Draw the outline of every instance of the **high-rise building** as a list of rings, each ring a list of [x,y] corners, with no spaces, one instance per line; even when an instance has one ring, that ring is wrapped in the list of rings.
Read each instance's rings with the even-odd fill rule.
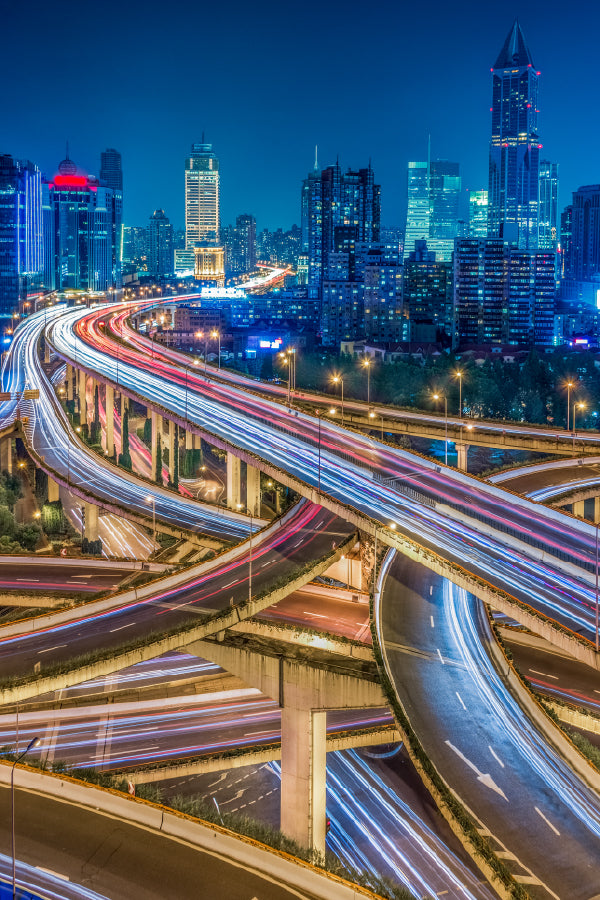
[[[426,241],[417,241],[415,249],[404,262],[403,285],[403,311],[410,324],[410,340],[432,342],[439,341],[451,343],[453,322],[453,271],[451,262],[437,260],[434,252],[428,250]]]
[[[106,291],[119,289],[121,285],[120,246],[121,194],[101,184],[97,178],[79,172],[74,162],[68,157],[59,164],[58,172],[51,181],[43,184],[45,219],[49,232],[46,245],[50,256],[48,267],[52,273],[56,290],[75,289],[90,291]]]
[[[551,251],[526,251],[499,239],[465,239],[457,241],[454,262],[454,309],[456,338],[459,346],[474,344],[508,344],[521,346],[552,345],[554,337],[553,319],[556,288],[555,281],[555,254]]]
[[[538,249],[556,249],[559,240],[558,227],[558,164],[541,159],[540,164],[538,245]]]
[[[148,271],[148,229],[140,226],[123,226],[122,254],[123,264],[128,267],[133,271]]]
[[[251,214],[242,214],[237,217],[233,237],[233,244],[231,256],[231,270],[234,275],[240,275],[253,272],[256,267],[257,256],[256,251],[256,220]]]
[[[185,160],[185,222],[186,236],[185,251],[176,251],[176,271],[194,270],[195,265],[194,247],[207,248],[211,246],[218,246],[220,238],[220,181],[219,160],[212,148],[212,144],[205,143],[203,138],[202,143],[193,143],[189,157]]]
[[[564,299],[580,301],[600,308],[600,184],[582,186],[573,193],[573,201],[571,207],[567,207],[561,219],[561,242],[564,255],[564,280],[560,290]]]
[[[430,235],[430,223],[431,211],[429,181],[430,175],[428,162],[408,162],[407,196],[407,209],[404,245],[404,258],[407,258],[410,252],[414,251],[416,240],[427,240]]]
[[[158,209],[151,215],[147,232],[148,240],[148,273],[162,279],[174,273],[173,227],[162,209]]]
[[[573,207],[571,203],[562,211],[560,219],[560,245],[559,274],[562,281],[573,277],[572,268],[573,261],[572,256]]]
[[[15,160],[9,155],[0,155],[0,317],[10,316],[27,301],[28,290],[40,286],[43,275],[42,211],[41,175],[37,166],[32,162]]]
[[[407,202],[407,214],[404,247],[404,258],[414,251],[417,241],[426,240],[429,248],[435,252],[438,259],[451,260],[454,241],[458,234],[459,206],[461,187],[461,178],[459,172],[459,164],[445,160],[434,160],[425,162],[409,162],[408,167]]]
[[[121,153],[112,148],[110,148],[101,153],[101,161],[99,179],[114,191],[123,191],[123,183],[122,162]]]
[[[304,214],[307,218],[308,254],[309,259],[308,286],[312,296],[317,296],[323,283],[328,276],[329,254],[334,252],[341,239],[370,243],[379,241],[380,225],[380,186],[375,184],[372,166],[357,171],[349,170],[344,173],[338,163],[322,170],[312,172],[304,182],[301,195]]]
[[[479,190],[477,191],[469,191],[469,237],[478,238],[486,238],[488,227],[488,190]]]
[[[489,187],[488,232],[490,238],[499,238],[518,245],[521,249],[536,249],[538,245],[539,216],[538,211],[539,191],[540,153],[541,146],[538,134],[538,81],[540,73],[536,70],[519,24],[516,19],[492,69],[492,103],[491,110],[492,124],[489,157]]]

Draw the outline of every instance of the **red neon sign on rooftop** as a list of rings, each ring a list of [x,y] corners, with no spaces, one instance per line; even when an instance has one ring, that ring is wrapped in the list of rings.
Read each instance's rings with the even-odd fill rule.
[[[57,174],[54,178],[54,183],[56,187],[88,187],[88,180],[86,176],[78,175],[65,175]]]

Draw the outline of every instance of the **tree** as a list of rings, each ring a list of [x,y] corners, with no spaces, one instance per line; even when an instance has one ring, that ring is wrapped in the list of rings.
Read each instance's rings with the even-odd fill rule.
[[[143,440],[145,444],[149,447],[151,446],[152,436],[152,422],[151,418],[146,418],[144,422],[143,431]]]
[[[157,440],[156,459],[155,480],[159,485],[163,485],[162,466],[162,441],[159,435]]]
[[[118,461],[120,465],[129,470],[132,470],[132,463],[129,442],[129,412],[126,408],[122,422],[122,450]]]
[[[178,491],[179,483],[179,427],[176,423],[174,426],[174,449],[173,472],[173,487]]]

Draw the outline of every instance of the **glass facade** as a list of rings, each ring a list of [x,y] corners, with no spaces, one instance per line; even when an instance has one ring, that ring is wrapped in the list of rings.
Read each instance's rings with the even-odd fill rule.
[[[543,159],[540,163],[539,198],[539,230],[538,245],[539,249],[552,249],[556,250],[559,238],[558,231],[558,164]]]
[[[43,280],[44,260],[44,248],[42,232],[42,196],[40,171],[32,162],[15,160],[9,155],[0,155],[0,316],[11,316],[26,299],[28,290],[40,286]]]

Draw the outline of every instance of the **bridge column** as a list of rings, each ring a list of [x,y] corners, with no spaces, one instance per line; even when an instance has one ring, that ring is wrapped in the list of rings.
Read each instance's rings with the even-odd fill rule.
[[[176,427],[174,421],[168,419],[168,435],[169,457],[169,462],[168,466],[169,474],[169,481],[173,483],[175,468],[175,454],[176,450],[175,431]]]
[[[185,434],[185,447],[186,451],[194,449],[194,434],[186,429]]]
[[[585,501],[577,501],[572,504],[572,509],[573,513],[576,517],[583,518],[585,517]]]
[[[247,464],[246,481],[246,504],[249,511],[253,516],[260,516],[261,499],[260,482],[260,470],[253,466]]]
[[[0,470],[12,473],[12,438],[6,436],[0,443]]]
[[[59,500],[59,487],[58,483],[48,476],[48,502],[55,502]]]
[[[112,457],[114,453],[114,389],[111,385],[106,385],[105,404],[105,426],[106,448],[107,454]]]
[[[600,497],[594,497],[594,523],[596,524],[600,522]]]
[[[73,367],[67,363],[66,368],[66,372],[65,379],[66,383],[67,399],[69,401],[73,401],[74,397],[73,386]]]
[[[87,399],[86,395],[87,377],[83,371],[78,370],[78,387],[79,409],[80,424],[83,426],[87,421]]]
[[[312,848],[324,856],[326,832],[326,728],[327,714],[325,710],[302,709],[285,706],[281,712],[281,812],[280,827],[283,832],[304,847]]]
[[[468,455],[469,445],[465,443],[459,443],[457,442],[455,446],[457,451],[457,466],[458,470],[463,472],[467,472],[468,466]]]
[[[228,508],[235,509],[241,502],[241,487],[240,480],[241,462],[239,458],[228,452],[227,453],[227,482],[226,486],[227,504]]]
[[[85,502],[84,505],[85,514],[84,531],[84,537],[90,541],[94,541],[98,540],[98,508],[96,505]]]
[[[44,363],[49,364],[51,361],[50,350],[50,346],[47,340],[44,337]]]
[[[152,411],[150,412],[152,425],[151,436],[151,454],[152,460],[151,479],[155,479],[156,473],[157,449],[159,439],[162,440],[162,417],[158,414]]]

